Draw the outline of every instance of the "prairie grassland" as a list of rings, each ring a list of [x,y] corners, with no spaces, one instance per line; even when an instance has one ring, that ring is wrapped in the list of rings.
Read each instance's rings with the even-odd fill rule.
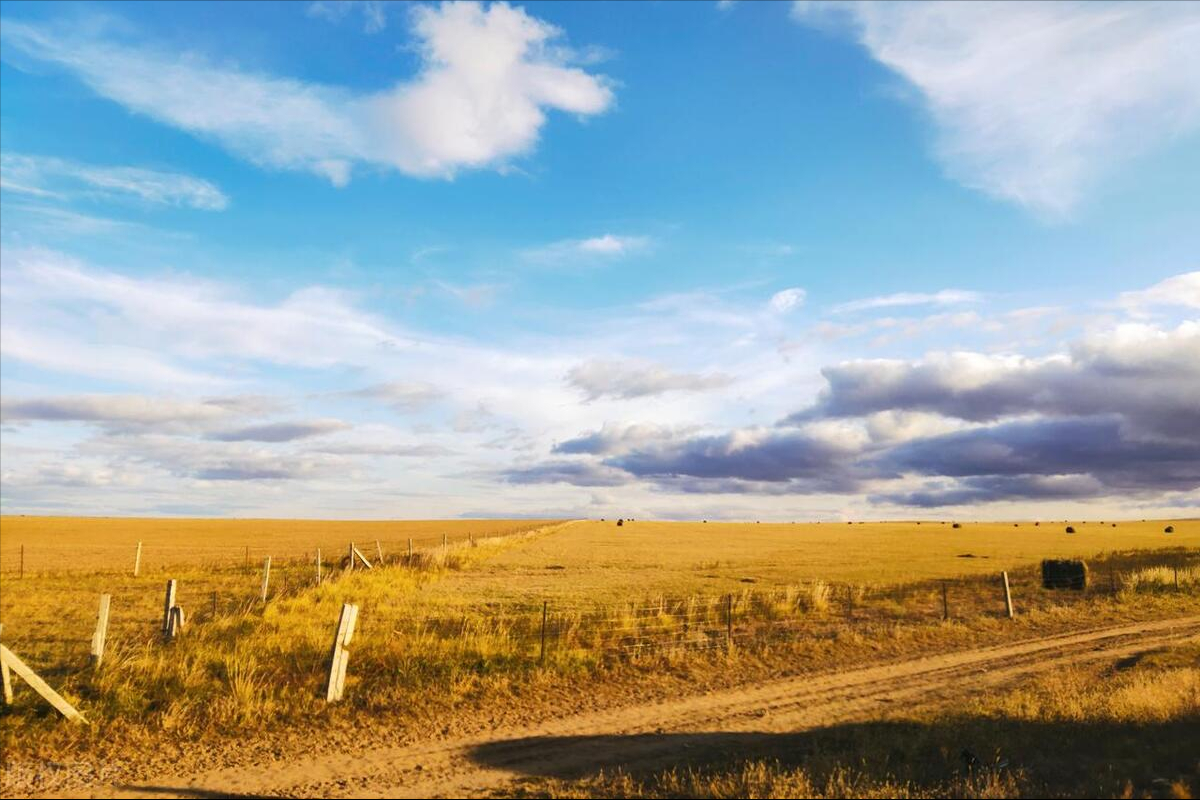
[[[1200,765],[1196,760],[1200,726],[1200,645],[1193,643],[1168,648],[1126,663],[1079,666],[1045,675],[1005,691],[945,705],[893,712],[876,721],[846,724],[794,734],[728,736],[693,736],[687,763],[649,775],[632,775],[619,770],[574,781],[535,779],[524,786],[522,797],[851,798],[1146,797],[1191,798],[1200,790]]]
[[[533,568],[557,539],[575,541],[576,529],[626,538],[646,522],[615,529],[581,521],[517,532],[420,552],[412,565],[394,564],[373,571],[329,572],[317,587],[314,564],[302,558],[273,561],[269,602],[260,602],[261,565],[198,562],[131,575],[129,569],[49,570],[4,578],[0,607],[5,643],[82,710],[90,726],[64,725],[22,685],[0,731],[0,749],[6,762],[83,756],[110,764],[128,764],[165,737],[175,744],[197,741],[276,746],[279,735],[379,724],[404,734],[462,731],[486,719],[493,724],[527,720],[579,705],[581,685],[595,705],[737,683],[802,670],[814,670],[1049,633],[1116,620],[1155,618],[1200,608],[1200,585],[1185,581],[1180,589],[1144,577],[1127,586],[1126,576],[1195,568],[1200,552],[1194,548],[1116,553],[1091,559],[1097,583],[1087,592],[1042,591],[1034,565],[1016,566],[1009,573],[1019,617],[1005,620],[994,561],[985,573],[947,583],[951,620],[942,621],[942,584],[935,579],[901,583],[887,553],[876,556],[876,573],[893,576],[891,584],[801,579],[802,571],[786,572],[767,540],[751,540],[715,596],[706,576],[715,566],[693,563],[699,548],[669,541],[671,526],[660,527],[659,552],[677,553],[659,583],[646,576],[628,584],[627,566],[613,571],[601,556],[590,573],[578,558],[568,570]],[[321,693],[333,631],[343,602],[361,607],[344,703],[326,707]],[[177,601],[187,611],[188,625],[181,639],[168,645],[160,640],[164,578],[178,579]],[[113,594],[108,650],[98,672],[88,668],[88,648],[100,592]],[[1178,522],[1176,539],[1130,532],[1130,543],[1192,541]],[[824,574],[861,576],[861,565],[848,558]],[[940,563],[954,568],[977,560],[955,558],[951,539]],[[543,602],[547,602],[546,653],[541,653]],[[766,537],[760,526],[745,525],[744,537]],[[556,575],[574,568],[574,587]],[[972,539],[972,550],[984,551],[985,540]],[[755,547],[769,554],[755,563]],[[540,572],[554,579],[538,586]]]
[[[478,570],[462,573],[441,584],[435,591],[493,598],[618,599],[660,592],[714,594],[742,591],[747,585],[778,586],[817,580],[879,586],[966,575],[994,574],[1046,558],[1091,557],[1105,552],[1176,547],[1200,549],[1200,520],[1168,521],[1047,522],[995,523],[964,522],[956,529],[949,523],[932,522],[755,524],[751,523],[634,522],[618,527],[611,521],[583,521],[557,534],[502,553]],[[1078,533],[1064,533],[1069,523]],[[1163,533],[1168,524],[1175,532]]]
[[[520,532],[545,526],[554,520],[461,520],[341,521],[312,520],[0,516],[0,572],[13,573],[19,569],[20,547],[24,546],[25,572],[54,571],[121,570],[132,569],[137,542],[143,542],[141,569],[153,571],[168,567],[222,565],[241,565],[248,559],[259,564],[268,555],[276,559],[301,559],[314,556],[319,547],[326,558],[337,559],[347,552],[349,542],[355,542],[371,558],[378,540],[386,554],[396,555],[406,550],[408,538],[420,549],[440,544],[443,534],[452,542]]]

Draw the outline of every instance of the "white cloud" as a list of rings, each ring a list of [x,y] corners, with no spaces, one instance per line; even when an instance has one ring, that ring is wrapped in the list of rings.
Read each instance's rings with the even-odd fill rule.
[[[947,289],[932,293],[903,292],[860,299],[835,306],[831,309],[834,313],[846,313],[881,308],[921,305],[935,305],[939,306],[979,302],[984,297],[977,292],[952,289]]]
[[[673,391],[697,392],[720,388],[729,385],[732,380],[729,376],[717,373],[709,374],[678,372],[661,365],[631,360],[594,359],[573,367],[567,375],[567,383],[583,392],[589,402],[606,396],[621,399],[629,399],[656,395]]]
[[[450,178],[460,169],[498,167],[534,148],[549,108],[583,116],[599,114],[610,106],[613,95],[604,78],[570,65],[566,48],[554,46],[562,31],[506,4],[447,3],[413,8],[412,19],[422,63],[419,74],[386,90],[368,93],[243,70],[193,54],[140,45],[127,45],[88,34],[84,26],[70,33],[6,19],[2,33],[6,46],[74,73],[95,92],[144,115],[214,141],[238,155],[262,166],[313,172],[344,186],[356,165],[387,167],[415,176]]]
[[[532,262],[550,265],[558,265],[574,263],[593,263],[598,260],[617,259],[645,249],[652,243],[649,237],[633,235],[616,235],[607,233],[602,235],[587,238],[562,240],[523,251],[523,257]]]
[[[795,309],[804,303],[806,296],[805,289],[794,287],[779,291],[772,296],[767,304],[772,313],[783,314]]]
[[[817,24],[849,20],[857,38],[876,59],[909,81],[920,93],[937,127],[936,154],[949,174],[969,186],[1056,218],[1070,212],[1102,173],[1141,152],[1200,126],[1200,7],[1197,3],[1117,3],[857,2],[851,3],[797,2],[793,8],[796,19]]]
[[[338,23],[353,11],[361,12],[363,19],[363,30],[367,33],[377,33],[385,29],[387,24],[387,4],[381,0],[317,0],[308,4],[306,11],[308,16]]]
[[[64,198],[84,193],[108,199],[125,196],[156,204],[182,206],[205,210],[224,210],[228,205],[228,197],[213,183],[186,174],[126,166],[92,166],[53,157],[4,154],[0,156],[0,186],[6,191],[18,192],[44,198]]]
[[[1148,308],[1162,306],[1172,306],[1196,309],[1200,309],[1200,270],[1170,277],[1142,290],[1120,293],[1117,304],[1133,314],[1143,314]]]

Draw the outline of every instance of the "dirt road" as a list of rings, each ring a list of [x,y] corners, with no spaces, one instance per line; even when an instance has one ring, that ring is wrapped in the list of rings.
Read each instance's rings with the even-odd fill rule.
[[[141,797],[286,796],[411,797],[464,796],[501,793],[516,780],[532,776],[581,776],[621,766],[640,769],[666,767],[709,750],[742,752],[771,738],[830,724],[869,720],[900,703],[911,705],[933,703],[994,688],[1040,672],[1097,659],[1115,661],[1174,642],[1200,637],[1200,615],[1167,620],[1124,625],[827,674],[790,678],[722,692],[565,718],[523,729],[495,730],[487,736],[373,750],[366,757],[315,752],[311,757],[160,779],[154,785],[93,787],[93,796]]]

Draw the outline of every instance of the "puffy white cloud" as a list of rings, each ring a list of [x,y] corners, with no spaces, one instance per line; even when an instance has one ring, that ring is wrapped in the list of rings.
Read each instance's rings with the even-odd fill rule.
[[[900,75],[918,90],[937,127],[936,155],[950,175],[968,185],[1051,216],[1067,214],[1102,173],[1145,150],[1200,127],[1200,5],[1187,2],[1092,3],[1084,2],[1005,3],[985,2],[798,2],[793,6],[796,19],[818,25],[846,23],[874,58]]]
[[[6,19],[2,35],[6,46],[74,73],[98,94],[146,116],[206,138],[259,165],[317,173],[339,186],[347,183],[356,164],[392,168],[413,176],[449,178],[463,168],[499,167],[534,148],[549,109],[585,116],[603,113],[613,101],[607,81],[567,63],[568,49],[554,46],[562,31],[508,4],[458,3],[414,7],[411,14],[422,66],[417,75],[381,92],[364,92],[242,70],[189,52],[184,54],[146,45],[129,45],[95,35],[93,25],[67,31]]]

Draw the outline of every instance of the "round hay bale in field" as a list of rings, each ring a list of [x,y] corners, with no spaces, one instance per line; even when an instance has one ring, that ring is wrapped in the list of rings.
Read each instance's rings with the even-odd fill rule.
[[[1034,525],[1036,526],[1034,527],[1040,526],[1040,522],[1035,521]]]
[[[951,527],[956,529],[961,528],[961,524],[956,522],[954,522]]]
[[[617,526],[619,527],[623,526],[624,522],[624,520],[622,519],[618,519],[616,523]]]
[[[1164,532],[1167,533],[1173,533],[1174,531],[1174,527],[1170,525],[1169,525],[1165,527]]]
[[[1065,527],[1065,532],[1069,534],[1072,534],[1076,532],[1074,527],[1069,525]]]
[[[1041,561],[1042,582],[1045,589],[1068,589],[1080,591],[1086,589],[1088,578],[1088,566],[1083,560],[1061,559],[1049,559]]]

